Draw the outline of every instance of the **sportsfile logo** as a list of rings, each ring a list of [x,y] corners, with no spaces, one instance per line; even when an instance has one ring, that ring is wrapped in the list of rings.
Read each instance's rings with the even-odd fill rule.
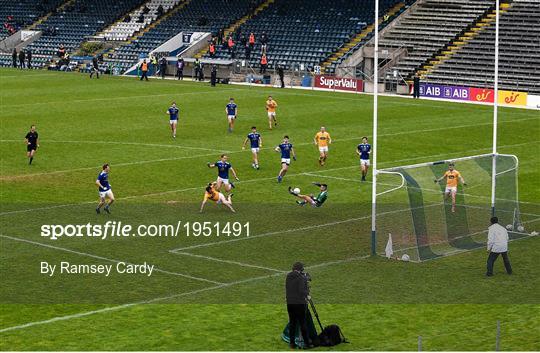
[[[140,237],[175,237],[179,236],[208,237],[214,236],[219,237],[237,237],[244,236],[249,237],[250,233],[250,226],[249,222],[244,223],[238,222],[189,222],[179,221],[175,224],[161,224],[141,225],[135,226],[118,221],[108,221],[103,224],[69,224],[65,225],[55,224],[47,224],[41,226],[41,237],[49,238],[51,240],[56,240],[63,237],[74,238],[95,238],[104,240],[111,237],[121,238]]]

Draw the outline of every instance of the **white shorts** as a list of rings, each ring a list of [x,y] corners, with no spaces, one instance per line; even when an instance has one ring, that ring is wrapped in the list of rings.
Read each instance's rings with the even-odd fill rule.
[[[227,201],[226,197],[220,192],[219,194],[218,192],[218,197],[217,204],[224,203],[228,202]]]
[[[319,151],[322,152],[327,152],[329,151],[329,147],[327,146],[321,146],[320,148],[319,146]]]
[[[220,182],[225,185],[229,185],[230,184],[229,179],[224,179],[218,176],[217,180],[218,184]]]
[[[104,198],[108,197],[109,198],[113,198],[113,196],[112,189],[110,189],[106,191],[99,191],[99,196],[100,198]]]
[[[445,193],[450,193],[454,194],[457,193],[457,187],[448,187],[448,185],[445,189]]]
[[[360,161],[360,165],[363,166],[368,166],[368,167],[370,166],[370,162],[368,158],[368,160],[361,159]]]
[[[267,115],[268,113],[268,118],[271,119],[275,118],[276,114],[275,112],[268,112]]]
[[[233,115],[228,115],[227,117],[229,121],[234,120],[236,117]]]
[[[284,164],[290,165],[291,159],[289,158],[281,158],[281,163],[286,163]]]
[[[178,122],[178,120],[170,120],[170,124],[172,125],[173,124],[177,124]]]
[[[254,153],[259,153],[260,149],[261,148],[256,147],[258,148],[251,148],[251,151]]]

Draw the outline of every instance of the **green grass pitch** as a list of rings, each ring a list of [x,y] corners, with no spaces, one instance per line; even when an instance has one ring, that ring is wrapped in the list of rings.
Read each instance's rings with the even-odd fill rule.
[[[361,183],[355,149],[362,135],[372,136],[372,96],[230,85],[212,87],[207,84],[153,80],[146,82],[123,78],[104,77],[96,80],[83,75],[1,69],[0,74],[0,156],[1,160],[0,261],[0,350],[288,350],[279,337],[287,318],[284,302],[284,274],[297,259],[305,262],[313,278],[312,295],[324,324],[339,323],[352,343],[338,346],[334,350],[416,350],[417,336],[422,335],[425,350],[494,350],[496,320],[501,320],[501,350],[540,350],[539,260],[540,240],[535,236],[510,243],[510,256],[515,273],[507,277],[499,259],[493,279],[484,277],[486,253],[481,249],[418,264],[369,257],[371,183]],[[379,97],[379,159],[381,168],[491,152],[492,107],[387,97]],[[530,230],[539,230],[540,118],[538,111],[500,108],[499,151],[520,157],[519,188],[522,212]],[[64,238],[54,241],[39,236],[42,224],[101,224],[111,220],[131,225],[188,222],[249,222],[251,236],[193,236],[97,239],[93,238]],[[234,191],[235,214],[210,204],[201,215],[198,211],[205,184],[216,178],[216,171],[205,166],[226,152],[240,179]],[[114,265],[114,261],[155,264],[154,275],[57,275],[50,277],[40,274],[40,261]],[[96,215],[97,191],[94,183],[102,163],[111,164],[110,180],[117,200],[110,215]],[[286,190],[288,185],[300,187],[304,192],[317,192],[310,183],[316,181],[329,183],[329,199],[322,208],[298,207]],[[273,149],[287,133],[298,154],[282,184],[276,182],[280,157]],[[240,148],[252,124],[257,126],[265,144],[260,156],[260,170],[251,169],[251,153]],[[326,166],[318,166],[318,152],[311,139],[323,124],[334,139]],[[41,140],[33,165],[28,167],[23,139],[31,124],[36,124]],[[269,132],[264,104],[269,93],[278,101],[279,127]],[[240,109],[234,133],[228,134],[224,109],[229,97],[234,97]],[[181,109],[177,140],[171,139],[166,111],[173,99]]]

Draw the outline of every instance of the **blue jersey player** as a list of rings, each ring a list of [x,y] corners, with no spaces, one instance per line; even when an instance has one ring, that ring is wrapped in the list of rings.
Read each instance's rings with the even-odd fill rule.
[[[218,168],[218,176],[216,181],[216,185],[215,190],[220,191],[222,185],[224,185],[226,191],[228,192],[235,186],[229,180],[229,171],[231,172],[236,180],[239,180],[235,171],[231,164],[228,161],[228,157],[225,153],[220,156],[220,160],[214,163],[206,163],[209,168]]]
[[[104,210],[108,213],[110,213],[110,207],[115,200],[111,187],[108,180],[108,176],[110,171],[110,167],[109,164],[104,164],[101,171],[96,180],[96,184],[98,188],[99,198],[100,200],[95,213],[100,214],[101,207],[105,205]],[[107,197],[109,200],[109,202],[106,201]]]
[[[363,138],[362,136],[362,143],[357,146],[357,151],[355,152],[359,155],[360,159],[360,163],[362,175],[362,181],[366,181],[366,175],[367,175],[370,164],[370,160],[371,146],[368,142],[368,138],[364,136]]]
[[[179,109],[174,101],[173,103],[172,101],[172,105],[168,108],[167,113],[169,116],[169,121],[172,133],[172,137],[176,139],[176,132],[179,114]]]
[[[253,160],[252,167],[257,170],[259,169],[258,154],[262,145],[262,139],[255,126],[254,125],[251,129],[251,133],[248,134],[243,144],[242,149],[245,149],[247,143],[249,140],[250,144],[252,153]]]
[[[228,123],[228,132],[230,133],[233,131],[235,119],[237,118],[237,114],[238,110],[237,106],[234,100],[234,98],[230,98],[229,102],[226,106],[225,111],[227,115]]]
[[[291,153],[293,158],[296,162],[296,155],[292,145],[289,141],[289,137],[286,135],[283,140],[282,143],[275,148],[275,151],[281,153],[281,168],[277,178],[278,183],[280,183],[287,172],[289,166],[291,161]]]

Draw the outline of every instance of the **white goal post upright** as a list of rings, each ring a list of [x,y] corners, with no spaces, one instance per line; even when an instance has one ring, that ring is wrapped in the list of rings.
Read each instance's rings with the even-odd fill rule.
[[[499,55],[499,30],[500,0],[496,0],[496,11],[495,34],[495,59],[494,66],[495,64],[494,73],[494,93],[493,116],[493,142],[492,152],[493,156],[492,161],[492,173],[491,204],[491,208],[492,216],[495,216],[495,209],[496,187],[496,171],[497,141],[498,113],[498,77]]]
[[[374,19],[375,30],[374,34],[375,38],[374,59],[373,90],[374,90],[373,99],[373,126],[372,149],[372,208],[371,245],[371,254],[372,256],[376,255],[376,209],[377,187],[377,138],[378,108],[378,48],[379,44],[378,39],[378,32],[379,34],[378,26],[379,0],[375,0]]]

